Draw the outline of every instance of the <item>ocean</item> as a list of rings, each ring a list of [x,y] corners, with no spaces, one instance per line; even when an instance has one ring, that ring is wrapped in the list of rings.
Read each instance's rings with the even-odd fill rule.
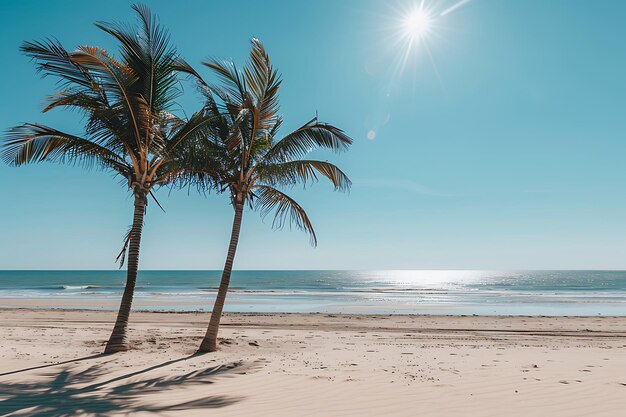
[[[471,270],[343,271],[233,271],[230,290],[225,311],[238,312],[306,312],[382,314],[521,315],[626,315],[626,271],[475,271]],[[8,301],[14,299],[29,300],[29,307],[116,309],[124,287],[125,271],[0,271],[0,307],[15,306]],[[139,271],[134,309],[141,310],[207,311],[211,308],[222,271]]]

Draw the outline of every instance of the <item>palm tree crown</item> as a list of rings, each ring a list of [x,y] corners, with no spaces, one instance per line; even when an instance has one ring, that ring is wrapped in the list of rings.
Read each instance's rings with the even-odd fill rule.
[[[330,162],[303,158],[315,149],[324,148],[339,151],[346,150],[352,141],[342,130],[329,124],[319,122],[317,116],[286,136],[278,137],[283,118],[279,115],[278,91],[281,81],[259,39],[251,39],[250,61],[243,70],[239,70],[233,62],[214,59],[205,63],[218,77],[223,85],[208,85],[196,72],[191,73],[199,80],[201,90],[206,98],[205,115],[212,120],[209,134],[200,138],[200,149],[186,165],[192,171],[188,178],[205,188],[216,187],[220,190],[229,192],[234,206],[239,202],[258,210],[264,215],[275,211],[274,226],[281,227],[290,223],[310,234],[312,243],[317,245],[317,238],[307,214],[299,204],[279,189],[318,180],[320,175],[330,180],[336,190],[347,191],[351,185],[349,178],[336,166]]]
[[[84,135],[76,136],[40,124],[28,123],[11,129],[4,138],[2,158],[8,163],[15,165],[41,161],[78,162],[110,169],[127,179],[129,188],[136,194],[145,196],[156,186],[170,182],[177,172],[169,169],[174,151],[182,142],[200,131],[206,121],[199,112],[187,120],[182,120],[170,111],[180,93],[176,71],[178,67],[185,64],[169,42],[169,36],[144,5],[132,5],[133,9],[138,13],[140,22],[139,28],[99,22],[96,26],[114,37],[120,44],[120,60],[116,59],[103,49],[91,46],[81,46],[69,53],[58,41],[50,39],[39,42],[25,42],[20,49],[36,61],[37,68],[43,75],[57,77],[60,89],[48,97],[44,112],[60,107],[78,110],[86,117]]]

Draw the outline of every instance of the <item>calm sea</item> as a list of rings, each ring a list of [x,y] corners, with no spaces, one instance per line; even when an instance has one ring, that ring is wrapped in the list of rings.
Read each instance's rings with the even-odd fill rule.
[[[227,311],[250,312],[297,312],[407,314],[412,313],[437,314],[560,315],[626,315],[626,271],[412,271],[234,271],[231,281],[231,289],[226,307]],[[9,299],[29,299],[34,307],[53,304],[57,307],[115,309],[124,286],[125,271],[0,271],[0,307],[10,305]],[[165,310],[211,310],[221,271],[140,271],[136,293],[136,309]]]

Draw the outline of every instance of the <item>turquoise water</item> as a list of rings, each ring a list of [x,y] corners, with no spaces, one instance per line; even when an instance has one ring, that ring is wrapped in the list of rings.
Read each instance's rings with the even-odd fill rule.
[[[327,313],[432,314],[565,315],[626,315],[626,271],[416,271],[234,271],[226,310],[242,312],[322,312]],[[123,291],[125,271],[0,271],[0,307],[11,305],[10,299],[30,299],[33,307],[42,307],[53,303],[55,307],[115,309]],[[221,271],[141,271],[138,278],[135,309],[179,310],[210,310],[219,282]]]

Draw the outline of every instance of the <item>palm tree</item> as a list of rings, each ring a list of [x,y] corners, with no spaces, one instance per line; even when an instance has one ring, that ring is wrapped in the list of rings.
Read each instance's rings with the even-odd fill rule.
[[[146,6],[132,5],[139,18],[139,27],[130,27],[117,24],[97,23],[97,27],[114,37],[120,44],[120,59],[118,60],[101,48],[83,45],[70,53],[58,41],[49,39],[39,42],[25,42],[20,49],[36,61],[37,69],[45,76],[53,76],[59,80],[59,90],[49,97],[44,113],[57,107],[80,111],[85,117],[84,135],[74,135],[40,124],[28,123],[13,128],[2,138],[2,157],[9,164],[20,165],[32,162],[48,161],[95,166],[112,171],[123,178],[134,197],[133,221],[120,256],[122,265],[128,250],[127,278],[116,322],[104,353],[127,350],[126,334],[137,275],[141,236],[148,197],[155,187],[174,182],[182,172],[179,164],[175,164],[178,150],[197,140],[209,121],[204,111],[194,114],[186,121],[169,112],[180,94],[176,70],[188,67],[169,42],[169,36]]]
[[[188,168],[196,164],[196,182],[205,187],[217,187],[223,191],[229,191],[234,211],[234,218],[229,246],[219,288],[207,331],[199,349],[203,353],[217,350],[217,335],[228,289],[242,222],[243,212],[246,205],[259,210],[263,216],[275,211],[273,226],[281,228],[288,222],[310,234],[312,244],[317,245],[317,239],[312,225],[304,209],[295,201],[277,188],[318,180],[318,174],[330,180],[336,190],[348,190],[351,184],[350,180],[337,166],[325,161],[302,159],[315,148],[326,148],[336,151],[345,150],[353,142],[343,131],[331,125],[319,122],[316,117],[298,129],[277,140],[282,120],[278,113],[278,91],[281,81],[260,41],[252,38],[249,63],[241,71],[230,61],[212,60],[203,64],[210,68],[222,82],[222,87],[212,86],[203,81],[197,73],[191,72],[198,79],[206,100],[205,111],[217,120],[212,123],[212,131],[204,142],[204,158],[200,151]]]

